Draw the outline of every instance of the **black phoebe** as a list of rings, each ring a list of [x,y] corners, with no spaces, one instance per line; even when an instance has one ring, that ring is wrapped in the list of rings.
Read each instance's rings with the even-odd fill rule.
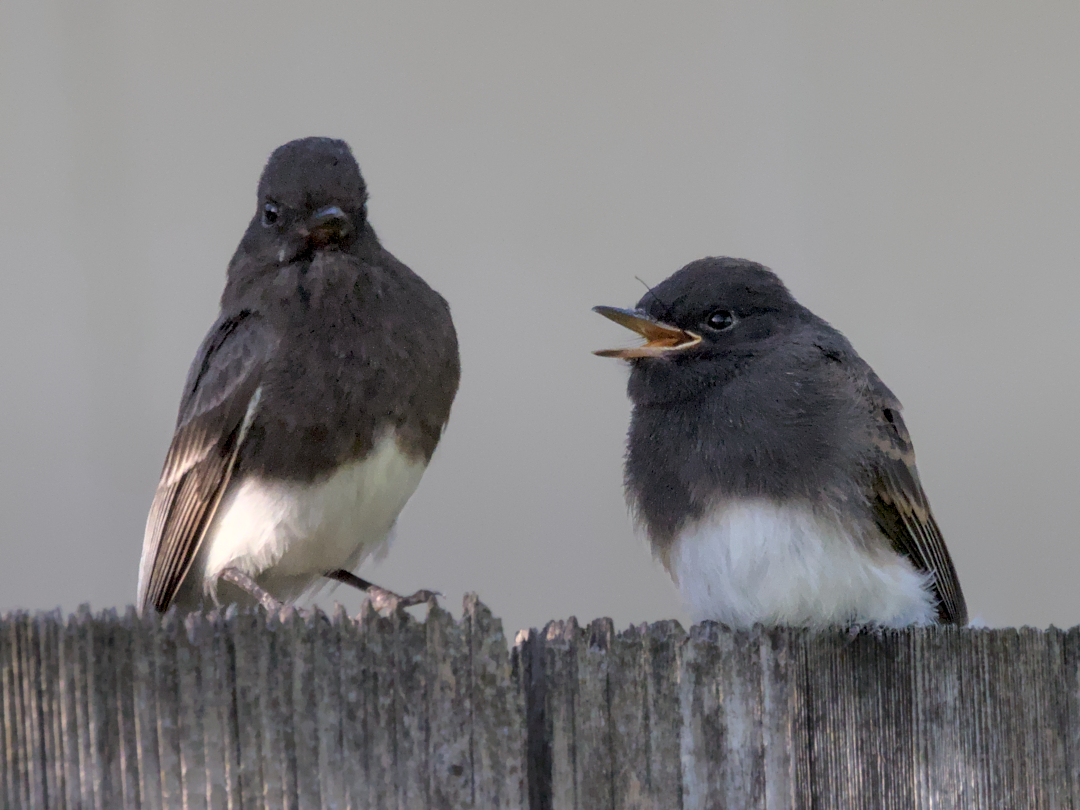
[[[731,258],[707,258],[689,264],[647,293],[633,310],[598,307],[594,310],[648,339],[642,347],[596,353],[630,360],[628,394],[633,403],[625,467],[626,494],[655,551],[677,584],[696,621],[712,619],[737,628],[755,624],[808,626],[967,623],[966,607],[956,573],[918,477],[912,445],[897,399],[838,331],[800,305],[772,272],[757,263]]]
[[[349,573],[366,557],[385,547],[397,516],[417,486],[446,424],[459,381],[458,345],[448,306],[443,298],[381,246],[367,218],[365,182],[346,142],[324,138],[308,138],[287,143],[272,154],[259,181],[257,210],[228,267],[220,313],[192,363],[182,396],[177,425],[147,522],[139,576],[139,607],[195,609],[211,602],[250,602],[254,596],[268,606],[294,599],[326,577],[371,589],[381,599],[396,598]],[[409,601],[425,600],[429,592],[418,592]]]

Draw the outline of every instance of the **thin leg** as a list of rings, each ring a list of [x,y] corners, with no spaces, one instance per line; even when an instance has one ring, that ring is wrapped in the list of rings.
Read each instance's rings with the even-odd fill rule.
[[[399,607],[408,607],[428,603],[441,594],[424,589],[405,597],[399,595],[365,580],[348,571],[339,569],[325,573],[326,577],[349,585],[365,591],[376,610],[382,612],[387,610],[394,611]]]
[[[226,568],[220,573],[220,578],[233,584],[242,589],[258,600],[268,612],[277,612],[283,608],[283,604],[255,582],[253,578],[236,568]]]
[[[338,569],[325,574],[326,577],[357,588],[366,591],[375,586],[370,582],[361,578],[350,572],[342,569]]]

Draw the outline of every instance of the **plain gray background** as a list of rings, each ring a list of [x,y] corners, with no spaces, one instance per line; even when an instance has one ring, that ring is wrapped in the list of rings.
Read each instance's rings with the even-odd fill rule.
[[[274,146],[313,133],[350,142],[369,184],[371,218],[385,245],[449,299],[459,331],[464,371],[448,431],[420,488],[403,513],[389,557],[360,571],[396,591],[438,588],[456,612],[462,592],[474,589],[514,629],[570,614],[625,623],[684,616],[674,588],[631,525],[621,493],[621,458],[628,413],[624,367],[589,351],[628,343],[627,333],[588,311],[593,304],[632,305],[650,284],[704,254],[748,257],[772,266],[804,303],[842,330],[904,402],[922,476],[974,614],[992,625],[1078,623],[1080,437],[1076,425],[1080,274],[1080,6],[1073,2],[544,3],[95,3],[0,0],[0,193],[2,416],[0,609],[127,605],[133,600],[144,521],[169,439],[187,366],[215,314],[227,262],[255,208],[257,175]]]

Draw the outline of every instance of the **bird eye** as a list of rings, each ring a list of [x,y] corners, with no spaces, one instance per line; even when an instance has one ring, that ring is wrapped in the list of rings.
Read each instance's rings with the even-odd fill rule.
[[[264,207],[262,220],[264,227],[269,227],[275,224],[279,217],[279,213],[277,205],[271,202],[267,202]]]
[[[732,312],[725,310],[717,310],[710,314],[706,322],[709,327],[718,331],[723,331],[731,328],[736,323],[736,318]]]

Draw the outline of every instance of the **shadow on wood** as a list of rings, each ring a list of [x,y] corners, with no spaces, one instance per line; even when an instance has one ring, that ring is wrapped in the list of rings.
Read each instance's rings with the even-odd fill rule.
[[[4,729],[0,744],[0,797],[5,808],[554,808],[1080,808],[1080,631],[929,628],[858,635],[777,629],[736,632],[708,623],[686,632],[675,622],[663,622],[616,633],[607,619],[580,628],[574,619],[525,634],[511,652],[498,621],[470,595],[460,622],[436,607],[422,623],[403,613],[385,619],[368,610],[361,618],[256,614],[137,618],[134,614],[15,614],[0,621],[0,683]]]

